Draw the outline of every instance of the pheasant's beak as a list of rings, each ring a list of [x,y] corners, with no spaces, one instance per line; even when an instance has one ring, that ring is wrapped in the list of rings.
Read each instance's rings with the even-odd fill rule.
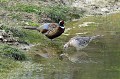
[[[63,49],[66,50],[68,49],[68,46],[66,45],[64,45]]]

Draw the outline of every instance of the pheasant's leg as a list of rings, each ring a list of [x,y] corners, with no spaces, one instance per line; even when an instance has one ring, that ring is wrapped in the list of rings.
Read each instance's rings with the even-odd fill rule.
[[[53,39],[49,39],[52,41],[53,43]]]

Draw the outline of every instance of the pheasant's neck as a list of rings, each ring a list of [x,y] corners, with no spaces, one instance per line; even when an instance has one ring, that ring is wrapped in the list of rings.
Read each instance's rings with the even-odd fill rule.
[[[59,22],[59,26],[63,26],[64,28],[64,24],[60,23]]]
[[[60,28],[65,29],[65,27],[64,26],[60,26]]]
[[[64,25],[63,24],[59,24],[59,26],[63,29],[64,29]]]

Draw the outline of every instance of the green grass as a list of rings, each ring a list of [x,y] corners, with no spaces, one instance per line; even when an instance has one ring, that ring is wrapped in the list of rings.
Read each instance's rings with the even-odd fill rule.
[[[94,41],[91,43],[91,47],[93,44],[93,47],[98,48],[96,47],[100,48],[99,50],[108,48],[115,49],[116,49],[118,53],[119,51],[120,44],[116,43],[116,41],[119,41],[118,37],[120,37],[119,32],[120,34],[120,26],[119,28],[120,22],[120,15],[119,13],[106,16],[91,16],[84,18],[79,19],[81,20],[75,21],[69,21],[68,20],[76,18],[78,19],[79,18],[84,14],[84,11],[80,11],[74,8],[71,8],[67,6],[58,5],[48,6],[44,7],[43,5],[37,6],[36,5],[20,4],[17,3],[17,5],[11,6],[4,6],[6,11],[11,12],[13,12],[13,13],[7,13],[10,15],[8,15],[10,19],[7,19],[8,21],[11,19],[17,19],[16,25],[15,26],[5,25],[3,27],[6,31],[11,30],[14,34],[15,37],[19,37],[19,40],[22,40],[32,44],[38,44],[40,45],[36,46],[27,52],[25,51],[20,50],[16,48],[5,44],[1,44],[0,47],[0,77],[4,77],[1,79],[7,79],[9,74],[11,71],[15,71],[13,75],[17,79],[24,75],[24,73],[30,71],[31,69],[31,72],[35,72],[37,67],[36,66],[42,64],[48,65],[48,67],[50,67],[49,64],[59,65],[62,65],[60,61],[60,64],[53,63],[55,62],[58,62],[57,57],[59,54],[64,52],[63,47],[64,44],[72,37],[76,35],[76,33],[78,33],[89,32],[86,34],[82,34],[79,36],[90,36],[99,34],[101,35],[105,35],[102,40]],[[21,20],[25,18],[21,17],[19,13],[21,13],[36,14],[41,20],[42,15],[44,14],[51,18],[53,20],[57,21],[58,19],[59,18],[68,21],[68,22],[65,25],[66,30],[68,28],[72,28],[72,30],[69,30],[67,33],[71,34],[68,36],[62,35],[51,42],[49,39],[42,34],[36,31],[22,29],[19,24],[21,24]],[[53,61],[52,59],[48,59],[40,58],[40,56],[37,57],[35,56],[41,52],[44,53],[52,53],[53,55]],[[83,22],[94,22],[98,24],[90,24],[86,27],[82,27],[78,28],[79,24],[83,24]],[[29,27],[30,26],[39,26],[40,24],[31,20],[27,20]],[[18,74],[19,70],[18,72],[16,69],[20,70],[19,76],[15,76],[16,72]],[[0,0],[0,2],[7,2],[10,0]],[[93,54],[93,50],[89,50],[88,52],[91,52],[88,54]],[[26,66],[32,66],[33,69],[26,68]],[[18,12],[18,14],[14,14],[15,11],[16,12]],[[110,53],[112,52],[116,53],[115,51],[111,51]],[[113,37],[115,41],[112,41]],[[110,43],[113,43],[113,45],[110,45]],[[30,65],[29,64],[28,62],[30,62]],[[47,72],[47,68],[46,71],[44,72]],[[2,20],[2,19],[0,20],[1,22]],[[10,21],[10,22],[14,22],[12,21]],[[115,32],[116,35],[114,35]],[[74,52],[70,50],[72,52],[72,53]],[[102,51],[103,53],[105,52],[103,51]],[[54,71],[56,70],[54,69],[53,69]],[[53,70],[49,71],[52,72],[52,71]],[[35,76],[33,75],[32,75],[33,77]],[[114,33],[112,32],[115,31]],[[111,36],[112,33],[113,35]],[[110,39],[105,39],[108,38]],[[116,48],[111,48],[114,47]],[[25,62],[28,61],[27,63]],[[55,57],[55,61],[54,59]]]
[[[5,58],[1,58],[0,56],[0,75],[2,79],[6,79],[8,75],[9,72],[10,74],[10,71],[20,67],[20,64],[16,61],[9,59]]]
[[[1,3],[5,2],[9,2],[9,0],[0,0]]]
[[[5,7],[9,10],[12,11],[21,11],[25,12],[32,13],[32,12],[37,13],[37,11],[39,8],[39,7],[32,5],[19,4],[17,4],[17,5],[9,7]]]
[[[45,16],[49,18],[52,18],[50,19],[57,22],[58,20],[59,19],[68,20],[76,18],[77,19],[81,17],[82,15],[83,17],[84,11],[80,11],[79,9],[72,8],[67,6],[59,5],[52,5],[44,6],[42,5],[38,6],[34,5],[22,4],[18,4],[11,6],[7,7],[6,5],[6,7],[4,6],[6,10],[11,11],[22,12],[33,13],[37,14],[41,17]],[[11,16],[14,18],[18,18],[18,16]]]
[[[15,48],[12,47],[7,45],[1,44],[0,49],[0,56],[3,57],[12,59],[17,60],[26,60],[27,58],[24,52],[20,51],[19,49]]]
[[[2,79],[3,79],[7,78],[8,74],[9,72],[10,74],[10,70],[11,71],[19,67],[20,67],[20,65],[19,61],[25,61],[27,58],[24,52],[21,51],[16,48],[14,48],[4,44],[1,44],[0,47],[0,75]]]

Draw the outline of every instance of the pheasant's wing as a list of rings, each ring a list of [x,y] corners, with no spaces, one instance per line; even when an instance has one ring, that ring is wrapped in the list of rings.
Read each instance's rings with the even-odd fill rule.
[[[45,33],[49,30],[48,29],[50,23],[46,23],[37,28],[38,31],[44,34]]]
[[[58,31],[59,25],[55,23],[51,23],[50,25],[49,23],[48,31],[47,35],[48,33],[48,36],[52,36],[56,34]]]
[[[89,37],[77,37],[79,38],[74,39],[78,41],[78,44],[83,46],[84,45],[90,44],[89,43],[91,38]]]

